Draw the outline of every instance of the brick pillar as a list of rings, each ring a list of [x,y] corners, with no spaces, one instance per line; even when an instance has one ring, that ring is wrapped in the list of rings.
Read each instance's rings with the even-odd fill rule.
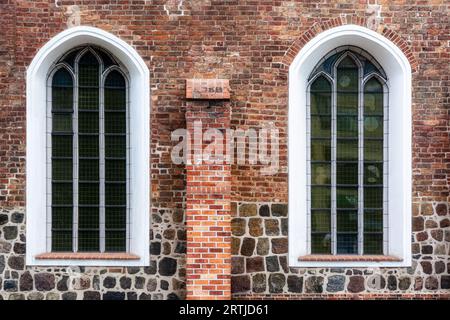
[[[194,122],[201,120],[203,132],[212,128],[222,130],[230,127],[230,107],[228,103],[220,102],[210,107],[208,101],[192,101],[188,103],[186,114],[186,125],[191,137],[192,158],[191,163],[186,165],[187,183],[186,215],[187,233],[187,262],[186,267],[187,299],[220,300],[231,298],[231,218],[230,205],[231,173],[230,164],[207,164],[203,161],[196,161],[195,154],[201,154],[199,149],[205,149],[205,141],[202,146],[194,141],[194,135],[199,135],[194,133]],[[227,150],[223,144],[223,150]]]

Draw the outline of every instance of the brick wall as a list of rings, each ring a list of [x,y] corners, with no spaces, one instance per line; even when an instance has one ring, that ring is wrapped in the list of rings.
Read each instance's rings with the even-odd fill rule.
[[[287,203],[287,69],[296,52],[314,34],[325,28],[345,23],[357,23],[374,29],[396,42],[407,55],[413,66],[413,163],[414,241],[417,268],[410,270],[410,291],[418,277],[423,279],[422,285],[417,284],[417,293],[442,291],[442,278],[449,273],[449,241],[448,210],[440,210],[448,201],[450,139],[448,135],[449,39],[448,2],[441,0],[420,1],[380,0],[381,11],[364,1],[319,1],[191,0],[187,1],[167,0],[146,1],[62,0],[42,0],[30,1],[6,0],[0,4],[0,186],[0,206],[3,210],[0,220],[0,296],[6,299],[83,298],[85,291],[92,291],[95,298],[128,298],[127,293],[144,284],[137,298],[183,298],[185,294],[185,250],[186,168],[170,161],[170,131],[186,127],[185,78],[214,78],[229,79],[231,88],[231,127],[250,128],[272,121],[280,130],[280,158],[281,170],[277,175],[261,176],[258,166],[231,165],[231,201],[257,204]],[[110,270],[102,268],[83,269],[82,275],[90,278],[78,289],[65,291],[56,284],[71,276],[72,271],[64,269],[30,268],[23,265],[26,222],[14,213],[24,214],[25,174],[25,76],[26,68],[40,47],[59,32],[78,23],[95,26],[117,35],[136,49],[149,67],[151,75],[151,189],[152,207],[151,243],[152,265],[147,268],[124,270]],[[309,277],[323,277],[321,271],[336,277],[343,274],[320,270],[286,271],[282,270],[283,276],[304,277],[304,288],[315,283]],[[408,270],[386,270],[382,272],[399,286],[401,278]],[[360,283],[358,271],[347,276],[344,271],[346,287],[351,277]],[[137,284],[128,285],[128,280],[123,280],[125,290],[119,282],[121,277],[132,277]],[[31,279],[34,285],[20,288],[20,279]],[[444,250],[444,255],[434,252],[438,246]],[[280,264],[284,253],[275,254]],[[273,218],[280,222],[289,216]],[[362,274],[366,285],[369,276]],[[328,279],[321,286],[328,286]],[[261,217],[264,221],[273,217]],[[271,274],[263,272],[268,279]]]

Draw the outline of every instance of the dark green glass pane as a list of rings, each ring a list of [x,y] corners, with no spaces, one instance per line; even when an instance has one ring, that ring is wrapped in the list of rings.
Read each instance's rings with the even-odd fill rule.
[[[325,77],[321,76],[319,76],[311,85],[311,91],[331,91],[331,84]]]
[[[98,133],[99,131],[99,118],[98,112],[84,112],[80,111],[79,114],[78,125],[80,134],[81,133]]]
[[[64,68],[59,68],[54,74],[52,80],[52,86],[55,87],[72,87],[73,85],[73,79],[69,71]]]
[[[105,139],[105,153],[106,157],[126,157],[126,137],[124,136],[106,136]]]
[[[337,134],[338,138],[355,137],[359,136],[358,135],[358,120],[357,116],[338,116],[337,119]]]
[[[89,231],[79,230],[78,235],[78,251],[83,252],[95,252],[99,251],[99,231],[95,230],[96,231]]]
[[[358,164],[356,163],[339,163],[339,161],[336,165],[336,171],[337,183],[338,185],[347,184],[351,184],[353,185],[358,184]]]
[[[383,140],[365,140],[364,143],[364,161],[383,161]]]
[[[371,138],[383,138],[383,117],[377,116],[365,116],[364,119],[364,137]]]
[[[345,58],[341,60],[338,66],[339,69],[348,68],[352,69],[357,68],[357,66],[355,62],[351,57],[347,56]]]
[[[126,108],[126,91],[123,89],[119,89],[105,88],[104,90],[105,110],[125,110]]]
[[[357,210],[339,210],[337,213],[337,231],[338,233],[353,232],[358,232],[358,214]]]
[[[52,109],[53,111],[64,110],[73,110],[73,88],[71,87],[53,87],[52,90]]]
[[[358,188],[356,187],[337,187],[336,192],[337,208],[357,208],[358,206]]]
[[[72,183],[61,183],[53,182],[52,185],[52,204],[55,205],[72,205],[73,203],[73,187]]]
[[[364,184],[367,185],[375,184],[376,185],[382,185],[383,183],[383,164],[381,163],[364,163]]]
[[[79,183],[79,204],[82,205],[98,205],[99,203],[99,184],[97,183]]]
[[[105,223],[106,229],[125,229],[126,227],[126,208],[124,207],[106,207],[105,210]]]
[[[381,234],[364,234],[364,254],[368,255],[369,254],[383,254],[383,235]]]
[[[357,234],[339,234],[338,232],[337,237],[337,253],[340,254],[357,254],[358,252],[358,241],[357,243],[358,238]]]
[[[52,115],[52,128],[53,132],[64,132],[71,133],[72,131],[72,114],[70,113],[56,113]]]
[[[331,92],[329,93],[317,92],[311,92],[311,114],[315,114],[330,115],[331,113]]]
[[[112,70],[108,75],[105,81],[105,87],[123,88],[124,89],[126,85],[125,80],[121,73],[115,70]]]
[[[71,252],[73,251],[72,244],[72,230],[58,231],[56,231],[56,230],[52,232],[52,252]]]
[[[53,159],[52,162],[52,180],[72,180],[73,178],[73,166],[72,159]]]
[[[126,231],[110,231],[106,230],[105,235],[106,236],[105,243],[105,251],[108,252],[122,252],[126,251]]]
[[[337,75],[337,90],[340,91],[346,91],[357,92],[359,87],[358,82],[358,69],[356,68],[352,68],[346,69],[338,68]]]
[[[322,210],[313,210],[311,213],[311,228],[312,232],[330,232],[331,228],[331,213],[330,211]]]
[[[79,180],[84,181],[95,181],[99,180],[99,161],[95,159],[80,159],[79,164]]]
[[[383,94],[381,93],[364,93],[364,114],[368,115],[375,114],[379,115],[383,115]]]
[[[358,159],[358,140],[339,140],[338,138],[337,143],[337,160],[340,161],[357,161]]]
[[[329,187],[313,187],[315,186],[311,187],[311,207],[314,208],[330,208],[331,206],[331,188]]]
[[[108,181],[125,181],[126,179],[126,161],[124,160],[106,160],[105,163],[105,180]]]
[[[99,63],[96,57],[92,53],[88,51],[82,56],[79,62],[79,69],[78,80],[79,86],[99,86]]]
[[[364,207],[367,208],[382,208],[383,204],[383,188],[381,187],[364,187]]]
[[[72,157],[73,150],[72,143],[72,139],[73,139],[72,135],[62,135],[64,136],[56,135],[52,135],[52,156],[55,157]]]
[[[330,161],[331,159],[331,142],[330,140],[326,140],[312,139],[311,142],[311,160],[316,161]]]
[[[337,113],[340,115],[344,114],[349,115],[353,115],[357,116],[358,114],[358,93],[337,93]]]
[[[125,112],[105,112],[105,133],[126,133],[126,116]]]
[[[79,156],[82,157],[98,157],[99,155],[99,137],[96,135],[80,135],[79,138]]]
[[[68,64],[73,68],[74,68],[75,59],[78,54],[79,53],[81,49],[71,50],[68,54],[66,54],[63,60],[63,62],[66,62]]]
[[[101,49],[97,48],[96,47],[96,52],[100,57],[103,63],[104,69],[106,69],[111,66],[114,65],[116,65],[116,63],[110,55]]]
[[[98,110],[99,108],[99,89],[97,88],[79,88],[78,93],[78,108],[81,110]]]
[[[324,185],[331,184],[331,165],[329,164],[325,164],[321,163],[319,164],[311,164],[311,183],[314,185]]]
[[[314,254],[330,254],[331,252],[331,236],[328,232],[323,234],[312,234],[311,237],[311,253]]]
[[[381,83],[375,78],[371,78],[365,85],[365,89],[364,87],[365,92],[372,92],[383,93],[383,88]]]
[[[383,230],[383,211],[381,210],[365,210],[364,213],[364,232],[382,232]]]
[[[125,205],[126,203],[126,184],[124,183],[106,183],[105,186],[105,204],[108,205]]]
[[[78,210],[78,224],[80,229],[98,229],[99,227],[99,215],[100,217],[99,208],[97,207],[79,207]]]
[[[72,229],[73,221],[73,208],[71,207],[52,207],[52,229]]]

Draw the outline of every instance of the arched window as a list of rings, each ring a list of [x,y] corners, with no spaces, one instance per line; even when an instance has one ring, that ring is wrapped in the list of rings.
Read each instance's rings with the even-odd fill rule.
[[[411,69],[408,59],[396,45],[378,33],[363,27],[354,25],[344,25],[321,32],[304,45],[289,67],[288,165],[289,175],[289,267],[394,267],[411,265],[411,179],[412,175],[411,156]]]
[[[127,81],[124,71],[110,54],[100,48],[85,46],[73,50],[63,56],[56,64],[49,78],[50,88],[49,115],[51,126],[48,130],[50,143],[47,147],[51,170],[47,173],[49,196],[51,200],[48,218],[51,223],[51,252],[126,252],[128,247],[127,233],[129,218],[127,201],[128,169],[129,122],[127,98]]]
[[[149,164],[150,160],[150,124],[149,71],[144,61],[130,45],[111,34],[93,27],[80,26],[65,30],[53,38],[40,49],[27,70],[27,153],[26,172],[27,244],[26,257],[27,265],[75,266],[144,266],[149,264],[150,184]]]
[[[387,225],[387,151],[388,137],[387,98],[386,77],[384,71],[370,54],[359,48],[345,46],[333,50],[322,59],[311,74],[310,79],[308,113],[308,145],[309,149],[308,164],[308,198],[310,233],[308,237],[311,254],[338,254],[383,255],[386,251],[386,237],[383,233]]]

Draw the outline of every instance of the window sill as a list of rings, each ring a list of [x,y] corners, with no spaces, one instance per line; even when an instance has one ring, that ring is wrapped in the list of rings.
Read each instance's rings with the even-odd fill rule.
[[[134,260],[140,260],[140,257],[134,254],[128,253],[99,253],[95,252],[91,253],[87,252],[76,252],[78,253],[70,252],[51,252],[49,253],[43,253],[36,256],[35,257],[36,260],[109,260],[127,261]]]
[[[394,256],[378,255],[306,255],[298,258],[298,261],[303,262],[398,262],[403,261],[402,259]]]

